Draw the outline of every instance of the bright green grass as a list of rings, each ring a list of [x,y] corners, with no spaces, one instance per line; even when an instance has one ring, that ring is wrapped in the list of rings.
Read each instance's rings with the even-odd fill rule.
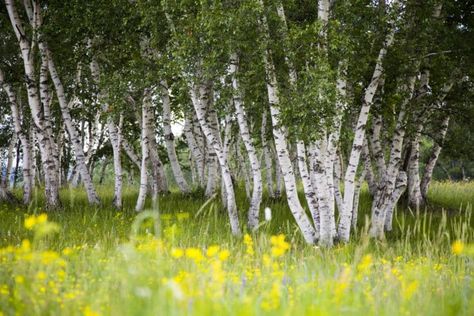
[[[40,197],[28,210],[5,205],[0,206],[0,315],[188,315],[246,315],[269,314],[302,315],[337,315],[341,314],[372,315],[474,315],[474,260],[470,243],[474,241],[474,225],[471,215],[474,198],[474,184],[434,183],[430,192],[431,202],[428,212],[397,209],[393,230],[384,242],[371,240],[366,236],[367,226],[366,219],[370,209],[370,198],[365,190],[361,197],[358,230],[350,244],[337,246],[330,250],[305,246],[284,201],[264,200],[262,207],[271,206],[274,219],[245,241],[231,237],[227,218],[218,201],[213,201],[195,217],[205,199],[197,194],[187,197],[174,193],[161,197],[158,203],[161,219],[155,222],[144,215],[156,216],[156,210],[138,216],[133,210],[137,192],[129,188],[124,191],[124,210],[119,212],[107,207],[88,207],[84,191],[65,189],[62,193],[63,209],[48,213],[48,220],[58,224],[58,232],[43,232],[49,224],[38,224],[31,230],[24,228],[24,222],[30,215],[44,213]],[[112,187],[102,187],[98,190],[104,205],[111,205]],[[238,192],[238,205],[243,214],[247,206],[244,192]],[[270,236],[283,233],[291,248],[285,250],[287,244]],[[451,253],[454,240],[461,240],[457,244],[459,255]]]

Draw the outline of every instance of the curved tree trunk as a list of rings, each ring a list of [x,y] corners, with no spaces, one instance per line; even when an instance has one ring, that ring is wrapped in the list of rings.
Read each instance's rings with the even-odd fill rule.
[[[163,125],[165,142],[168,155],[175,180],[181,192],[186,193],[190,192],[189,186],[184,177],[176,152],[174,140],[174,136],[172,132],[171,125],[171,103],[169,95],[168,88],[166,81],[162,81],[160,84],[161,97],[163,108]]]
[[[252,141],[245,111],[242,103],[242,99],[239,84],[237,77],[238,67],[238,57],[235,52],[231,57],[231,63],[230,70],[232,77],[232,83],[234,91],[233,96],[233,102],[236,110],[236,114],[241,136],[248,155],[253,177],[253,190],[248,215],[248,225],[251,230],[257,227],[259,223],[259,217],[260,205],[262,198],[262,173],[260,164],[255,147]]]
[[[288,149],[288,145],[286,137],[286,132],[284,128],[280,123],[280,112],[278,107],[280,102],[278,94],[278,84],[274,65],[272,59],[270,48],[267,46],[263,51],[263,56],[267,80],[266,81],[267,90],[273,127],[273,132],[278,159],[283,177],[289,207],[298,225],[301,230],[305,240],[309,244],[314,244],[316,240],[316,232],[304,210],[298,197],[297,190],[296,181]],[[263,34],[267,42],[269,39],[269,29],[266,16],[262,14],[261,21],[261,25],[263,29]],[[263,1],[259,0],[259,6],[264,9]]]
[[[226,192],[226,204],[230,222],[232,234],[239,237],[241,234],[233,184],[229,167],[225,158],[223,147],[220,141],[216,136],[214,130],[205,114],[210,114],[208,110],[209,98],[209,89],[208,85],[203,84],[199,89],[195,86],[191,86],[190,91],[192,101],[199,123],[208,143],[214,151],[219,163]]]

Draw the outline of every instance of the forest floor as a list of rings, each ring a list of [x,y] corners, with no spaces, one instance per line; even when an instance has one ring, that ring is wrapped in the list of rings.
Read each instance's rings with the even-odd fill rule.
[[[358,229],[351,243],[328,249],[305,245],[283,199],[276,201],[265,199],[262,206],[272,208],[273,220],[262,225],[257,232],[238,239],[231,237],[227,218],[218,201],[211,202],[203,209],[205,199],[198,194],[184,196],[174,193],[160,197],[156,211],[149,210],[137,215],[133,210],[137,192],[133,189],[124,190],[124,210],[116,211],[109,207],[88,207],[84,191],[76,189],[66,189],[61,192],[62,210],[46,213],[38,197],[29,209],[0,204],[0,315],[268,315],[273,314],[296,315],[474,315],[474,221],[471,215],[474,202],[474,183],[433,183],[430,193],[431,203],[429,209],[417,212],[404,208],[397,209],[393,232],[388,233],[386,241],[374,241],[367,237],[367,220],[371,201],[365,190],[361,197]],[[113,190],[110,185],[98,189],[104,205],[111,205]],[[238,198],[239,211],[247,208],[245,194],[239,191]]]

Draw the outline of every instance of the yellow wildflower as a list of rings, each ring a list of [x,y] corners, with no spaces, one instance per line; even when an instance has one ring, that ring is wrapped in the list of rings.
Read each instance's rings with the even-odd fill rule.
[[[463,242],[459,240],[456,240],[452,245],[452,253],[456,255],[461,255],[463,252],[465,247]]]
[[[272,236],[270,240],[270,242],[272,246],[271,250],[272,256],[277,257],[279,257],[285,254],[285,252],[289,249],[290,245],[289,243],[285,241],[285,237],[283,234],[279,234],[281,235]]]
[[[37,271],[36,278],[39,280],[45,280],[47,277],[46,273],[43,271],[39,271],[38,273]]]
[[[226,249],[222,250],[221,250],[218,255],[219,260],[223,261],[227,260],[230,255],[230,252]]]
[[[250,256],[253,256],[254,254],[253,241],[249,234],[245,234],[244,237],[244,243],[246,246],[246,254]]]
[[[184,250],[180,248],[172,248],[171,251],[171,255],[172,257],[177,259],[181,258],[184,254]]]
[[[220,247],[216,245],[211,245],[213,246],[208,247],[206,254],[209,257],[211,257],[215,256],[218,252],[220,248]]]
[[[186,257],[192,259],[196,262],[198,262],[202,260],[203,259],[203,255],[201,250],[197,248],[187,248],[185,251],[185,253]]]
[[[402,295],[405,300],[409,300],[414,294],[418,288],[419,286],[419,282],[416,280],[408,284],[403,283],[402,286]]]
[[[83,311],[83,315],[86,316],[99,316],[100,314],[98,312],[94,311],[88,306],[86,306]]]
[[[37,221],[35,216],[33,215],[28,217],[27,217],[24,222],[24,227],[29,230],[32,230],[35,225],[36,225]]]

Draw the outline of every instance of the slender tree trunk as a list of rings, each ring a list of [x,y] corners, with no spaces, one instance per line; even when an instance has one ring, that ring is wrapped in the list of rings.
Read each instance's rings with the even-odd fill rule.
[[[340,219],[338,229],[338,234],[340,241],[347,242],[349,241],[352,218],[351,220],[352,215],[355,191],[355,179],[365,137],[365,129],[371,107],[373,103],[373,99],[378,87],[384,69],[382,64],[388,49],[393,42],[394,36],[394,28],[392,28],[386,38],[382,48],[380,49],[371,81],[365,91],[363,103],[359,115],[355,131],[354,138],[344,181],[344,204],[342,212],[340,214]]]
[[[205,172],[204,167],[205,163],[204,155],[201,148],[198,144],[193,131],[193,124],[191,120],[186,116],[185,121],[183,132],[185,136],[193,160],[195,164],[195,167],[197,171],[198,184],[203,187],[205,180]]]
[[[297,143],[298,165],[303,185],[304,191],[310,212],[311,213],[314,225],[315,226],[316,238],[319,239],[320,221],[320,216],[318,208],[318,204],[317,199],[310,176],[306,159],[306,150],[304,142],[300,140]]]
[[[267,80],[266,81],[267,90],[273,127],[273,132],[278,159],[284,181],[288,204],[293,215],[297,223],[303,234],[305,241],[309,244],[314,244],[316,240],[316,232],[304,210],[298,198],[296,182],[288,149],[288,145],[286,137],[286,132],[280,121],[280,112],[279,108],[280,100],[278,94],[278,84],[274,65],[272,59],[270,49],[267,42],[267,46],[263,52],[263,56]],[[261,23],[266,42],[269,40],[269,29],[266,16],[262,14]],[[259,4],[262,9],[264,8],[263,1],[259,0]]]
[[[165,142],[167,151],[174,177],[179,188],[181,192],[186,193],[190,192],[189,186],[184,177],[176,152],[174,140],[174,136],[172,132],[171,125],[171,103],[169,95],[168,88],[166,81],[162,81],[160,85],[161,96],[163,107],[163,125]]]
[[[14,154],[14,150],[16,146],[17,141],[17,137],[16,133],[14,133],[9,145],[7,152],[7,160],[5,173],[3,175],[1,180],[1,184],[4,188],[8,189],[10,181],[10,177],[11,171],[13,164]]]
[[[265,169],[266,181],[268,193],[271,198],[275,198],[273,179],[273,175],[272,156],[270,148],[267,139],[266,131],[267,129],[267,110],[266,107],[262,115],[262,127],[261,131],[262,147],[263,154],[265,165]]]
[[[234,187],[232,181],[230,170],[224,155],[223,147],[220,141],[208,120],[205,113],[210,114],[208,110],[210,93],[208,84],[203,84],[198,88],[193,85],[190,89],[191,98],[199,123],[209,145],[212,147],[220,165],[222,176],[227,194],[226,199],[226,204],[230,222],[232,234],[239,237],[241,234],[235,196]]]
[[[422,206],[424,205],[424,199],[422,195],[420,186],[421,182],[420,177],[420,168],[419,164],[420,152],[420,142],[422,127],[422,125],[419,125],[413,137],[410,142],[410,152],[407,171],[408,175],[407,194],[408,192],[408,202],[410,206],[418,210]]]
[[[142,105],[142,112],[141,149],[141,156],[140,179],[140,184],[139,193],[135,209],[137,212],[143,210],[147,193],[148,187],[148,170],[147,165],[149,158],[149,145],[150,137],[149,133],[151,122],[150,112],[151,100],[151,92],[149,89],[145,89],[144,94]]]
[[[51,53],[44,43],[43,44],[45,47],[42,49],[48,60],[48,65],[52,80],[54,84],[59,102],[62,116],[72,144],[75,153],[76,161],[83,182],[87,193],[89,203],[94,204],[100,203],[96,192],[88,169],[86,164],[82,141],[81,140],[73,124],[63,86],[58,74],[54,63],[52,59]]]
[[[250,129],[248,125],[245,111],[242,102],[242,98],[239,85],[239,82],[237,78],[238,68],[238,57],[235,52],[231,57],[231,62],[230,71],[232,75],[232,85],[234,90],[233,95],[233,101],[235,108],[241,136],[248,155],[249,160],[252,172],[253,182],[253,190],[248,215],[248,225],[250,229],[255,229],[259,223],[259,214],[262,197],[262,174],[260,162],[258,158],[256,150],[251,138]]]

